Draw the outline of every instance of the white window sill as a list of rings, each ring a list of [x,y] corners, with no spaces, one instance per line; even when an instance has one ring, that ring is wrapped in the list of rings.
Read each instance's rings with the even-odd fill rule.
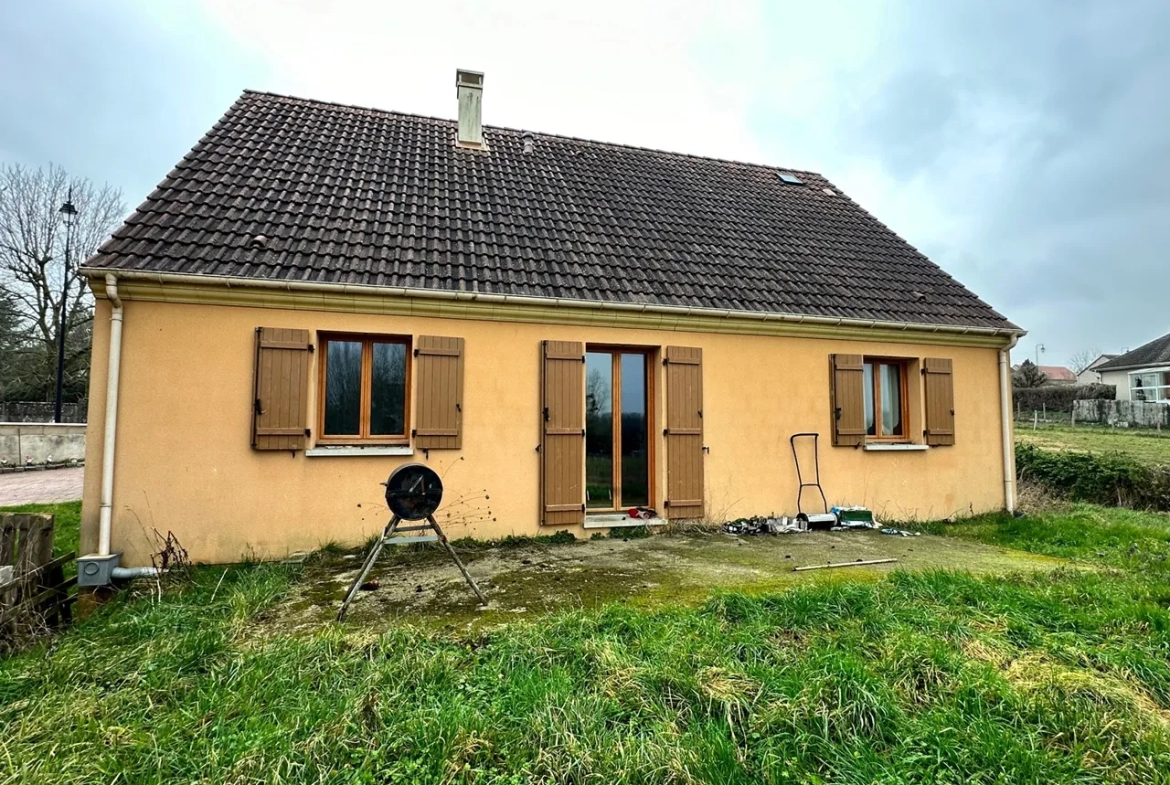
[[[403,445],[388,445],[372,446],[319,446],[311,448],[305,451],[305,457],[343,457],[366,456],[412,456],[414,452],[412,447]]]
[[[903,443],[867,443],[864,447],[864,451],[888,451],[892,452],[913,451],[926,451],[931,448],[927,445],[923,444]]]
[[[588,529],[607,528],[636,527],[662,525],[666,522],[664,518],[636,519],[631,518],[624,513],[587,513],[583,528]]]

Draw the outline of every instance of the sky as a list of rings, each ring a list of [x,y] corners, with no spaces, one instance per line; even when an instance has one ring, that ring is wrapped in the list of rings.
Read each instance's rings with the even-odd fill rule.
[[[0,163],[62,164],[69,172],[121,188],[130,207],[140,202],[246,88],[449,118],[456,116],[454,71],[464,67],[485,72],[484,123],[820,172],[996,309],[1029,331],[1012,357],[1064,365],[1075,352],[1130,349],[1170,331],[1170,88],[1170,3],[1163,0],[947,0],[841,0],[837,2],[550,2],[219,0],[57,0],[51,3],[0,2]]]

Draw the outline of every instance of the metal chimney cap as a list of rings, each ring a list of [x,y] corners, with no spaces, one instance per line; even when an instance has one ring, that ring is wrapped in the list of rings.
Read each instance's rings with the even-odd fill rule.
[[[457,69],[457,74],[456,81],[457,87],[483,88],[484,73],[482,72],[461,69]]]

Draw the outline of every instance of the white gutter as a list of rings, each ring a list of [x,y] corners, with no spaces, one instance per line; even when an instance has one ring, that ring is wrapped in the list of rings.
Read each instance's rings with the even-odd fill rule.
[[[639,303],[595,302],[569,299],[397,287],[290,280],[261,279],[227,276],[199,275],[144,271],[117,271],[120,280],[142,280],[164,284],[188,285],[202,287],[217,285],[229,288],[255,288],[351,295],[368,295],[483,302],[496,304],[556,307],[591,310],[605,310],[660,314],[674,316],[700,316],[755,321],[776,321],[845,327],[882,328],[965,335],[1022,336],[1026,332],[1017,328],[999,328],[882,321],[866,319],[779,313],[758,313],[721,309]],[[105,272],[102,268],[82,267],[81,275],[95,277]]]
[[[1010,361],[1010,351],[1017,344],[1019,335],[1012,337],[1010,343],[999,352],[999,362],[1001,393],[1001,410],[1004,500],[1005,509],[1011,514],[1015,511],[1014,443],[1012,437],[1012,385]]]
[[[118,398],[123,317],[123,304],[118,295],[116,275],[105,274],[106,295],[112,305],[110,336],[108,359],[107,383],[101,478],[101,496],[99,518],[98,554],[104,556],[110,555],[115,446],[118,406]]]

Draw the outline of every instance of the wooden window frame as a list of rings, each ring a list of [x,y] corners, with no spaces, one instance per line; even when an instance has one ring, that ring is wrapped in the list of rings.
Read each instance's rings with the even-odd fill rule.
[[[874,369],[872,375],[872,388],[868,390],[863,389],[863,395],[871,395],[874,414],[875,435],[866,434],[866,442],[895,443],[910,443],[909,404],[908,386],[909,366],[913,360],[908,358],[871,356],[863,356],[863,371],[865,365],[872,365]],[[881,412],[881,375],[878,367],[883,364],[897,366],[900,370],[900,398],[901,418],[903,435],[883,434]]]
[[[406,445],[410,444],[413,340],[411,335],[327,332],[318,334],[318,380],[317,411],[318,437],[315,443],[326,446],[345,445]],[[326,435],[325,428],[326,389],[328,356],[328,345],[330,341],[341,342],[362,342],[361,389],[359,405],[359,435]],[[403,434],[369,436],[372,390],[372,368],[373,346],[376,342],[403,345],[405,352],[405,373]]]
[[[656,509],[656,415],[656,374],[658,351],[656,347],[631,345],[603,344],[585,343],[585,353],[608,353],[611,357],[611,398],[613,474],[611,478],[615,499],[621,499],[621,427],[620,416],[621,382],[621,354],[641,354],[645,359],[646,388],[647,476],[647,507]],[[629,509],[629,506],[620,506],[615,502],[611,507],[591,507],[586,499],[586,513],[605,514]]]

